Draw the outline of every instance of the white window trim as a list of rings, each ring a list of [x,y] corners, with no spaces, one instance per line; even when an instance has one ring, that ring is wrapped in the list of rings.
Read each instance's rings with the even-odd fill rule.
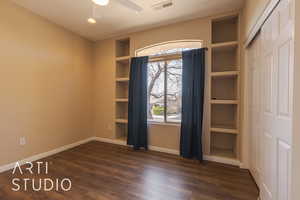
[[[181,127],[181,122],[165,122],[161,121],[163,122],[153,120],[149,120],[148,119],[147,124],[151,126],[151,125],[155,125],[170,126],[174,126]]]

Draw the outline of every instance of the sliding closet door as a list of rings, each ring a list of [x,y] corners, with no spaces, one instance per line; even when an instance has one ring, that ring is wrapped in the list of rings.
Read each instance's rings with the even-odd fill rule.
[[[289,0],[281,0],[280,4],[273,12],[265,24],[262,29],[262,86],[263,90],[262,129],[262,148],[263,163],[261,179],[261,196],[262,200],[290,200],[291,163],[292,117],[292,104],[293,90],[292,86],[293,82],[293,47],[293,20],[291,14],[291,4]]]
[[[250,113],[249,120],[250,147],[251,165],[250,164],[251,171],[260,188],[261,195],[261,200],[290,200],[291,165],[292,123],[293,76],[294,60],[294,43],[293,38],[294,28],[291,4],[290,0],[281,0],[279,4],[265,23],[257,37],[252,43],[247,54],[249,79],[249,109]]]

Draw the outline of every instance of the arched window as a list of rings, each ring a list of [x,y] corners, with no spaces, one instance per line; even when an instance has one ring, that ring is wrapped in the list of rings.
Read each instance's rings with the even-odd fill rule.
[[[162,43],[146,47],[142,49],[137,50],[136,53],[137,56],[150,56],[148,67],[148,121],[152,122],[167,123],[179,123],[181,120],[181,108],[182,86],[182,62],[181,51],[199,48],[203,47],[202,46],[202,42],[198,40],[187,40],[183,41],[174,41]]]
[[[185,50],[200,48],[202,47],[202,41],[200,40],[180,40],[178,41],[171,41],[157,44],[145,47],[146,48],[139,49],[136,51],[136,55],[139,56],[155,56],[162,55],[179,53]]]

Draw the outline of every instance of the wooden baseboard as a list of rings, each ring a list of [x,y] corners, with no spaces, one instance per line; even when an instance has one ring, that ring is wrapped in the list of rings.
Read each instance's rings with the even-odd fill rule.
[[[62,152],[80,145],[91,141],[95,139],[91,137],[77,142],[60,147],[47,152],[41,153],[27,158],[21,159],[23,160],[16,161],[12,163],[6,165],[0,166],[0,173],[10,170],[14,168],[16,163],[17,162],[21,165],[27,164],[25,163],[28,162],[33,162],[49,156]]]
[[[18,161],[20,165],[24,165],[27,162],[33,162],[52,155],[62,152],[88,142],[93,141],[97,141],[114,144],[126,146],[126,141],[119,140],[106,138],[96,137],[92,137],[85,139],[71,144],[60,147],[50,151],[39,154],[20,160],[6,165],[0,166],[0,173],[13,169],[16,163]],[[239,161],[235,160],[218,157],[206,155],[204,155],[204,159],[208,161],[217,162],[236,166],[240,166],[241,164]],[[179,151],[174,149],[165,148],[149,145],[149,150],[165,153],[171,154],[180,156],[179,155]]]
[[[239,167],[243,165],[237,160],[224,158],[215,156],[205,155],[204,156],[204,160],[215,162],[232,165]],[[149,150],[165,153],[176,155],[180,156],[179,155],[179,151],[177,150],[166,148],[159,147],[150,145],[149,148]],[[124,141],[117,140],[105,138],[97,137],[96,137],[93,139],[97,141],[104,142],[114,144],[122,145],[126,145],[126,142]]]
[[[217,156],[205,155],[204,156],[204,160],[215,162],[222,163],[222,164],[226,164],[240,167],[241,165],[240,161],[239,161],[235,159],[225,158]]]
[[[179,151],[177,150],[166,148],[159,147],[155,146],[151,146],[150,144],[149,149],[150,150],[160,152],[176,155],[179,155]],[[114,144],[122,145],[127,146],[126,141],[124,141],[112,139],[98,137],[94,137],[94,140],[98,141],[103,142]]]

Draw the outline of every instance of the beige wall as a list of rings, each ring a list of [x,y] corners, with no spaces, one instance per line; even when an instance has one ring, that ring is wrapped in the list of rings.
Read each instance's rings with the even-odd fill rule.
[[[0,166],[6,164],[71,143],[92,136],[91,127],[91,100],[92,92],[91,88],[92,66],[92,44],[85,40],[17,6],[7,0],[0,0],[0,123]],[[18,145],[20,136],[25,136],[28,143],[24,146]]]
[[[94,58],[95,67],[94,76],[94,85],[95,97],[94,106],[95,110],[94,115],[94,134],[99,137],[114,139],[114,120],[115,110],[114,106],[115,92],[115,44],[114,42],[116,38],[106,40],[97,42],[95,45]],[[186,22],[166,26],[158,28],[123,36],[121,38],[130,36],[131,40],[131,55],[134,55],[134,51],[140,48],[150,45],[167,41],[189,39],[198,39],[204,41],[204,46],[207,46],[210,42],[210,20],[208,19],[198,19]],[[160,125],[151,125],[149,131],[149,141],[150,145],[177,150],[179,149],[180,126]]]
[[[245,30],[247,34],[255,24],[258,19],[263,12],[266,7],[271,0],[246,0],[245,3],[244,11],[245,17]]]
[[[115,139],[114,128],[115,109],[114,105],[115,93],[115,38],[100,41],[94,44],[61,28],[22,8],[16,6],[7,0],[1,0],[0,5],[0,19],[1,29],[0,50],[1,54],[0,65],[0,90],[1,94],[0,103],[0,132],[2,140],[0,142],[0,165],[5,164],[40,153],[93,136]],[[167,41],[189,39],[196,39],[203,40],[205,46],[210,45],[210,18],[204,18],[170,25],[145,31],[122,36],[131,38],[131,56],[135,50],[150,45]],[[150,145],[177,150],[179,149],[180,126],[160,125],[150,125],[149,137]],[[19,146],[19,140],[21,136],[26,136],[27,142],[25,146]],[[209,144],[209,140],[205,137],[204,145]]]

